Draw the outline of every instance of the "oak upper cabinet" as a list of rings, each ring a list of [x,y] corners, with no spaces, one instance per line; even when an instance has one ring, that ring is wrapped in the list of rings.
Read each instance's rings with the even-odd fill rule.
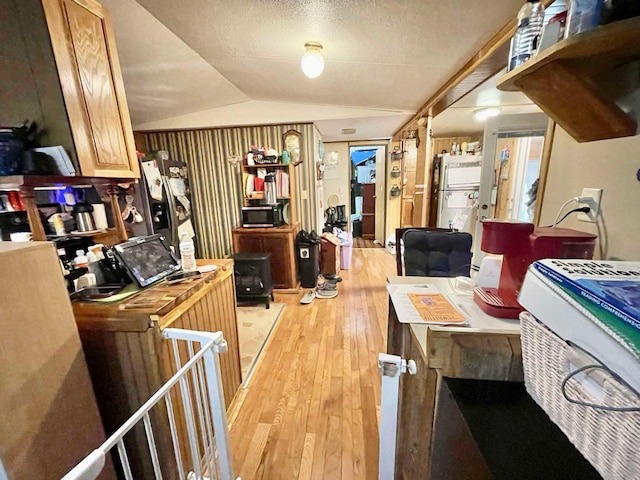
[[[115,177],[140,177],[132,129],[110,17],[104,7],[94,0],[43,0],[44,10],[65,104],[82,176]]]

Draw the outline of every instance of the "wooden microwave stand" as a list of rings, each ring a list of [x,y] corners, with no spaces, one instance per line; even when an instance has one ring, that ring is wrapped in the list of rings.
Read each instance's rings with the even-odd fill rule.
[[[212,332],[222,331],[229,350],[219,357],[227,409],[241,383],[236,310],[232,260],[198,260],[199,264],[215,264],[219,269],[198,279],[171,285],[160,283],[118,303],[111,304],[86,302],[73,302],[73,309],[105,429],[109,435],[114,431],[164,383],[175,373],[175,364],[169,343],[161,338],[162,331],[170,327]],[[137,469],[136,478],[154,478],[144,430],[134,430],[127,446],[132,465]],[[165,412],[159,412],[153,421],[155,438],[159,449],[166,451],[164,471],[172,472],[175,467],[173,460],[170,433]],[[186,425],[178,425],[180,439],[186,439]],[[188,442],[181,440],[182,447],[186,450]],[[182,362],[187,359],[185,347]]]
[[[234,252],[239,253],[271,253],[271,270],[274,289],[280,290],[280,293],[298,293],[298,285],[296,263],[295,238],[300,229],[299,223],[269,228],[233,228],[233,236]]]

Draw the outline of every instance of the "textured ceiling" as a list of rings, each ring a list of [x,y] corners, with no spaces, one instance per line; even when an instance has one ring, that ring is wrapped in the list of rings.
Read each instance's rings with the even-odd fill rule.
[[[339,1],[303,0],[238,0],[103,0],[112,13],[130,107],[135,126],[249,100],[364,108],[394,117],[416,110],[500,28],[515,16],[523,0],[406,0],[386,1],[364,0]],[[304,42],[315,39],[324,45],[325,71],[318,79],[306,79],[300,69],[300,58],[304,51]],[[374,133],[379,137],[392,135],[395,119]],[[328,121],[332,118],[313,118],[310,111],[309,121]],[[319,131],[331,130],[329,123],[322,123]],[[262,123],[258,117],[251,123]]]

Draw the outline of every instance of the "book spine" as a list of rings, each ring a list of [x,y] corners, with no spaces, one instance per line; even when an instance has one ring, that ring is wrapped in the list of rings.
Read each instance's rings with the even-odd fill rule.
[[[640,331],[640,320],[637,319],[623,311],[615,305],[610,302],[595,295],[577,283],[548,267],[535,261],[533,266],[539,272],[565,290],[576,294],[584,302],[588,302],[602,310],[610,313],[620,320]]]

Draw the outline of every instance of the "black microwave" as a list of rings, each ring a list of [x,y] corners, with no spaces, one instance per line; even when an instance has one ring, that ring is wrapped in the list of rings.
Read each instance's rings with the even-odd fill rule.
[[[277,204],[275,205],[249,206],[242,208],[242,226],[247,228],[256,227],[277,227],[284,224],[283,213],[283,209],[281,204]]]

